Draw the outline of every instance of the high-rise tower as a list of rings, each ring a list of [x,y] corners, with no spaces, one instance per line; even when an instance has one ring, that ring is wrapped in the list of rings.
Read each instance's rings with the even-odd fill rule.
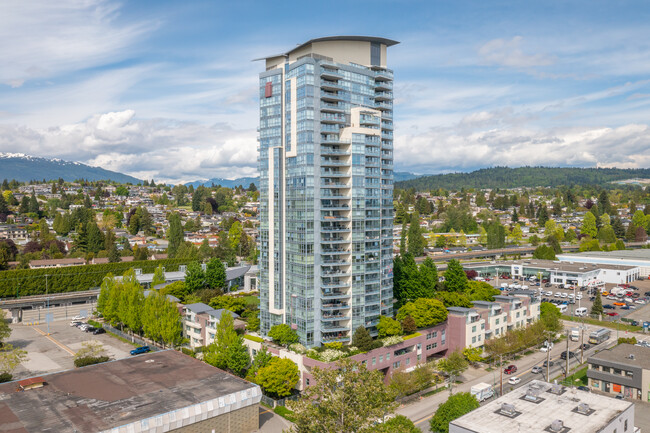
[[[398,43],[384,38],[353,36],[336,36],[311,40],[285,53],[265,58],[267,70],[260,74],[259,170],[260,174],[260,306],[261,332],[265,335],[274,324],[290,324],[298,333],[303,344],[314,347],[328,342],[349,342],[355,329],[364,325],[374,335],[380,315],[392,316],[393,180],[393,72],[386,67],[386,48]]]

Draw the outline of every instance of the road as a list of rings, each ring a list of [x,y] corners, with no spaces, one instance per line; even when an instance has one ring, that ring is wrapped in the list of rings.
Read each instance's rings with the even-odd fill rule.
[[[424,398],[412,404],[399,408],[397,413],[407,416],[424,432],[429,432],[429,420],[435,412],[440,404],[445,402],[449,396],[448,391],[443,391],[428,397]],[[547,358],[547,353],[536,350],[533,354],[523,357],[516,361],[508,362],[508,364],[514,364],[519,368],[515,376],[522,378],[520,383],[512,386],[507,383],[509,376],[503,375],[503,389],[504,393],[518,387],[523,386],[534,379],[546,380],[546,368],[541,375],[530,373],[533,366],[541,366]],[[482,382],[494,384],[497,392],[499,391],[500,371],[497,369],[492,372],[487,372],[483,375],[455,387],[453,392],[469,392],[472,386]],[[566,362],[560,358],[562,351],[566,351],[566,340],[556,344],[551,351],[550,356],[555,365],[550,368],[551,381],[564,373]],[[616,342],[616,335],[615,330],[608,341],[596,346],[592,346],[584,352],[584,361],[596,352],[613,346]],[[578,360],[571,358],[570,369],[578,365],[580,354],[578,348],[581,343],[569,341],[569,351],[578,352]],[[598,327],[591,325],[586,325],[585,334],[585,343],[589,334]],[[565,329],[576,325],[572,322],[565,322]],[[644,336],[640,333],[636,338]],[[628,336],[635,335],[631,332]]]

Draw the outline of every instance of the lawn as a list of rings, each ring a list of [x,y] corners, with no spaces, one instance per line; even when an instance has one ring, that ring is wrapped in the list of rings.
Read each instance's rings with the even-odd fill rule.
[[[247,305],[250,304],[252,304],[259,305],[260,301],[258,296],[249,295],[243,297]]]
[[[562,315],[562,319],[565,320],[575,322],[583,322],[598,326],[610,328],[615,330],[618,329],[621,331],[640,332],[643,328],[638,326],[634,326],[620,322],[602,321],[595,319],[591,318],[579,317],[573,317],[565,315]]]
[[[575,372],[570,376],[563,380],[561,375],[555,379],[567,385],[582,386],[587,386],[588,384],[587,372],[588,366],[583,368]]]

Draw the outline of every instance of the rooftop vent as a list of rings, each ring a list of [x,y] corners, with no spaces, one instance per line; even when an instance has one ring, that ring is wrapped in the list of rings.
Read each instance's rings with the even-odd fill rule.
[[[552,422],[550,426],[550,430],[553,432],[560,432],[562,431],[564,427],[563,422],[562,420],[556,420]]]
[[[577,408],[577,412],[583,414],[588,414],[590,410],[589,405],[586,403],[580,403]]]
[[[559,384],[552,384],[550,390],[549,388],[548,392],[558,395],[560,395],[564,392],[564,388]]]
[[[541,390],[537,388],[533,388],[532,386],[528,388],[524,397],[525,400],[533,402],[538,402],[536,401],[540,400],[540,396]]]
[[[631,360],[634,360],[635,359],[635,355],[634,354],[630,354],[628,358]]]
[[[505,403],[501,406],[500,412],[505,415],[510,416],[515,416],[517,413],[515,406],[511,404]]]

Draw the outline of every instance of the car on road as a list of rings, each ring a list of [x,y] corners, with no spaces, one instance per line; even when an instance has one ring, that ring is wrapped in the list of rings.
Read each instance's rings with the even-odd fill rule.
[[[551,367],[554,366],[554,361],[544,361],[543,366],[543,367],[547,367],[547,366]]]
[[[578,386],[577,389],[582,391],[589,392],[590,392],[590,388],[586,386],[582,385],[580,386]]]
[[[105,329],[101,328],[96,328],[93,332],[94,335],[102,334],[106,333]]]
[[[515,385],[521,382],[521,378],[520,378],[516,376],[513,376],[508,379],[508,383],[512,385]]]
[[[531,370],[531,373],[535,374],[539,374],[542,373],[543,370],[542,367],[538,366],[534,366]]]
[[[582,350],[588,350],[591,346],[589,344],[585,343],[581,345]]]
[[[507,374],[513,374],[517,371],[517,367],[514,365],[509,365],[504,369],[504,373]]]
[[[547,342],[544,342],[543,346],[540,349],[541,352],[547,352],[548,350],[553,348],[553,343],[548,344]]]
[[[569,357],[576,357],[576,355],[574,352],[570,351],[563,351],[561,354],[561,359],[566,360],[567,358],[567,352]]]
[[[131,356],[132,355],[136,355],[146,353],[150,351],[151,350],[149,346],[140,346],[130,351]]]

